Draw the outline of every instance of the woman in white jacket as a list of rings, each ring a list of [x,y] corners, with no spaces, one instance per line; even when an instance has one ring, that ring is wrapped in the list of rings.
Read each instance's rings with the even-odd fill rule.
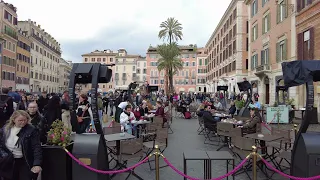
[[[132,130],[134,127],[134,125],[130,122],[135,122],[136,120],[136,119],[133,112],[132,111],[132,107],[131,105],[127,105],[124,110],[120,115],[120,123],[122,127],[123,128],[128,132],[126,133],[132,134]]]

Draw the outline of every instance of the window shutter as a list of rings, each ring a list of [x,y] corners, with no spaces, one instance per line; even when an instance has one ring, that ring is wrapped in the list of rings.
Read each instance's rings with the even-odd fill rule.
[[[308,5],[312,4],[312,0],[308,0],[307,4],[308,2]]]
[[[258,54],[256,54],[255,57],[255,67],[259,66],[258,65]]]
[[[262,7],[264,7],[265,2],[266,1],[262,0]]]
[[[251,42],[255,41],[254,40],[254,25],[252,29],[251,27]]]
[[[277,23],[281,22],[280,21],[280,14],[281,16],[280,11],[280,6],[281,5],[277,4]]]
[[[309,55],[309,59],[313,60],[314,58],[314,27],[312,27],[309,29],[310,35],[310,49],[309,52],[310,50]]]
[[[297,11],[298,13],[301,9],[301,0],[296,0],[297,7]]]
[[[264,53],[265,53],[263,49],[261,52],[261,65],[264,65],[265,64]]]
[[[266,33],[265,32],[265,18],[267,18],[267,16],[265,16],[264,18],[263,16],[262,23],[262,34]]]
[[[288,0],[285,0],[285,5],[284,12],[285,10],[284,14],[285,16],[283,17],[287,18],[288,16],[289,5],[290,6],[288,3]]]
[[[4,15],[5,19],[8,19],[8,12],[6,10]]]
[[[277,62],[281,61],[279,60],[280,56],[279,52],[280,54],[280,43],[277,43],[276,46],[276,62]]]
[[[269,13],[267,18],[269,18],[267,20],[268,24],[267,22],[268,26],[267,30],[269,31],[271,28],[271,13]]]
[[[297,39],[298,39],[297,42],[297,59],[299,60],[303,60],[303,33],[300,33],[296,36],[298,36]]]
[[[256,2],[256,12],[258,12],[258,11],[259,7],[258,9],[259,5],[259,0],[255,0]]]
[[[287,53],[287,48],[288,44],[287,43],[287,39],[284,40],[284,45],[283,56],[284,60],[288,60]]]
[[[254,68],[254,65],[253,67],[254,63],[254,56],[251,56],[251,70],[255,69]]]

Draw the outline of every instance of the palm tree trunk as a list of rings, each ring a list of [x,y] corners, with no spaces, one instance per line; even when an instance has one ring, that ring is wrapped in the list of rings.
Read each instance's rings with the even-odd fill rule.
[[[168,95],[169,93],[169,88],[168,83],[169,85],[169,80],[168,76],[169,74],[167,68],[165,71],[165,81],[164,79],[165,83],[164,81],[165,90],[165,94]]]
[[[175,91],[173,85],[173,73],[171,68],[169,71],[169,89],[170,93],[174,93]]]

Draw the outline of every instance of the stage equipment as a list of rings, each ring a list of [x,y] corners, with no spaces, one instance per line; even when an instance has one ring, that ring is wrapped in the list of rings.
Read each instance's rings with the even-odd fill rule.
[[[307,132],[310,123],[315,116],[317,119],[317,111],[314,110],[314,87],[313,82],[320,81],[320,61],[314,60],[302,60],[300,61],[283,62],[282,67],[284,83],[287,88],[291,87],[306,84],[306,111],[304,116],[299,130],[296,136],[292,151],[291,162],[291,175],[298,177],[308,177],[315,176],[320,174],[320,143],[318,139],[320,138],[320,132]]]
[[[72,152],[79,152],[80,155],[82,151],[78,149],[89,145],[92,151],[87,153],[94,153],[96,154],[91,154],[91,158],[97,156],[101,154],[101,143],[103,144],[105,156],[100,157],[99,163],[105,164],[105,169],[100,170],[107,170],[109,169],[107,145],[104,139],[104,136],[101,124],[99,118],[97,104],[97,100],[98,94],[97,96],[98,83],[106,83],[110,82],[112,75],[112,70],[107,67],[110,66],[114,66],[114,64],[108,65],[103,65],[99,63],[75,63],[70,74],[69,92],[70,96],[70,102],[69,106],[71,111],[72,121],[75,121],[77,105],[75,94],[75,84],[91,84],[91,107],[93,115],[94,122],[94,126],[98,135],[100,136],[100,139],[95,138],[91,137],[87,137],[78,136],[75,140],[75,145]],[[91,172],[88,170],[82,170],[84,171],[80,173],[89,173],[87,175],[83,174],[82,178],[74,180],[84,180],[89,179],[85,177],[91,177]],[[109,180],[110,179],[109,175],[104,175],[105,180]],[[97,143],[93,144],[93,142],[87,141],[90,138]],[[82,135],[85,136],[93,136],[91,135]],[[96,149],[96,152],[92,150]],[[73,172],[75,173],[79,173],[81,172]],[[77,124],[76,122],[72,124]],[[97,180],[99,179],[97,175]]]
[[[245,103],[245,106],[241,108],[240,112],[239,112],[238,116],[243,117],[250,117],[250,115],[249,108],[248,108],[250,103],[252,102],[251,97],[252,99],[252,85],[246,80],[242,82],[238,82],[238,87],[240,92],[247,92],[247,99]]]

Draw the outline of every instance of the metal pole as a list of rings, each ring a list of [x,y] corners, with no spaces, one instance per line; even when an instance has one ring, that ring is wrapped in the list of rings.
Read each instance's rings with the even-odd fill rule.
[[[253,180],[257,180],[257,148],[256,146],[252,146],[252,153],[253,167]]]
[[[155,145],[155,154],[154,152],[155,158],[155,170],[156,180],[160,180],[160,172],[159,163],[159,159],[160,153],[158,145]]]
[[[297,128],[297,124],[294,124],[294,134],[296,137],[297,134],[297,130],[298,132]]]

